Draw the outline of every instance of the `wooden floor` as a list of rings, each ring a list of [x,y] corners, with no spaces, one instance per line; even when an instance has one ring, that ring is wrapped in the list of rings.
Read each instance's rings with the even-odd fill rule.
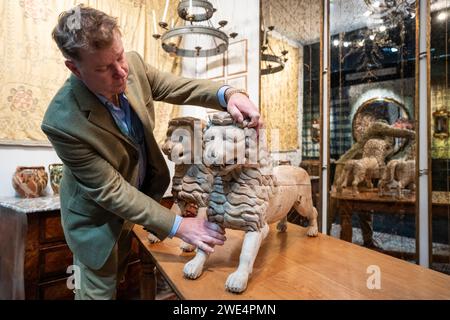
[[[233,294],[226,291],[224,287],[227,276],[237,268],[243,236],[242,232],[227,230],[227,241],[223,247],[216,247],[216,252],[212,254],[206,264],[204,272],[198,280],[188,280],[183,277],[183,266],[194,254],[181,252],[178,239],[168,239],[158,244],[151,244],[146,240],[147,232],[139,226],[135,227],[134,231],[144,252],[149,255],[180,299],[194,300],[199,299],[352,299],[450,299],[450,276],[433,271],[350,243],[321,234],[316,238],[306,237],[306,229],[293,224],[289,224],[287,233],[278,233],[272,224],[270,234],[263,243],[254,265],[254,270],[249,282],[247,290],[242,294]],[[367,281],[370,276],[367,272],[368,266],[379,266],[381,273],[381,289],[368,289]]]

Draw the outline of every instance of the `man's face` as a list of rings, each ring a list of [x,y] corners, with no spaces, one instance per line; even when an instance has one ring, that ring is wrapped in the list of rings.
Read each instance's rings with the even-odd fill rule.
[[[80,55],[80,61],[66,61],[66,66],[93,92],[104,96],[109,99],[115,95],[125,91],[129,69],[126,59],[122,42],[120,36],[117,32],[111,47],[90,52],[86,50],[81,50]]]

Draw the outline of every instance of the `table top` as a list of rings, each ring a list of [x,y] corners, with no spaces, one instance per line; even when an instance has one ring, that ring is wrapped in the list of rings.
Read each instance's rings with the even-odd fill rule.
[[[59,195],[49,195],[49,196],[34,198],[5,197],[0,197],[0,207],[11,209],[19,213],[28,214],[26,213],[41,212],[59,210],[60,208],[60,200]]]
[[[362,191],[357,194],[352,192],[351,188],[346,188],[341,192],[330,192],[331,197],[340,200],[362,201],[369,202],[395,203],[410,204],[415,204],[415,196],[410,194],[403,196],[405,197],[399,198],[396,196],[380,195],[377,190],[373,191]]]
[[[228,275],[237,268],[244,232],[227,230],[227,240],[224,246],[218,247],[206,263],[203,274],[196,280],[185,279],[182,272],[184,264],[193,257],[194,253],[183,253],[179,247],[180,239],[167,239],[157,244],[150,244],[147,238],[147,232],[140,226],[135,226],[134,232],[139,241],[151,256],[159,269],[180,298],[190,300],[225,299],[259,299],[268,300],[291,299],[450,299],[450,276],[322,234],[315,238],[307,237],[305,228],[289,223],[287,233],[278,233],[273,224],[268,236],[263,242],[254,264],[254,269],[246,291],[241,294],[233,294],[226,291],[224,286]],[[370,266],[379,266],[381,274],[381,289],[368,289],[367,284],[371,273],[367,271]]]

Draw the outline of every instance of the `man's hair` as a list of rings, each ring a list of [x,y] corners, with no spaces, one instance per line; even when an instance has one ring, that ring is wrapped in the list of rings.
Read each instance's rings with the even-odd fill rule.
[[[91,51],[107,48],[111,46],[116,35],[116,31],[120,35],[117,19],[101,11],[85,6],[81,4],[71,9],[60,14],[57,24],[53,30],[52,36],[65,58],[80,61],[80,49]]]

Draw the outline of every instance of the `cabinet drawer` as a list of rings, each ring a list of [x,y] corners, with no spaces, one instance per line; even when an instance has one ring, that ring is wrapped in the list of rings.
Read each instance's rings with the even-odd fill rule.
[[[43,300],[74,300],[74,295],[73,290],[67,288],[67,278],[63,278],[57,280],[45,282],[46,283],[39,284],[38,288],[39,294],[38,299]]]
[[[55,277],[68,276],[66,272],[68,266],[72,265],[73,263],[72,253],[66,244],[62,244],[56,246],[45,248],[39,250],[39,259],[40,279],[46,279]]]
[[[42,244],[53,242],[65,241],[63,230],[62,228],[60,215],[59,211],[54,211],[40,215],[39,220],[39,242]]]

